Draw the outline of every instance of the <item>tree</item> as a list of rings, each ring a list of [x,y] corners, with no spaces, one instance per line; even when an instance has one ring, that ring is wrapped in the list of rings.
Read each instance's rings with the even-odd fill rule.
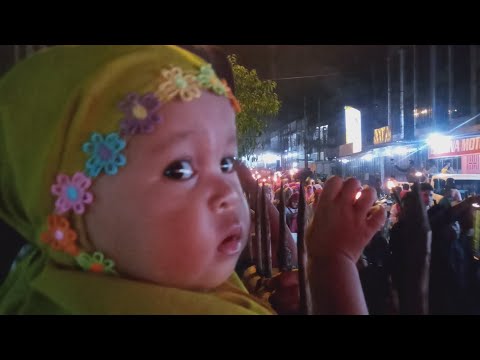
[[[258,77],[256,70],[250,70],[237,63],[237,56],[234,54],[228,57],[233,69],[236,92],[236,96],[241,106],[242,110],[237,116],[238,146],[239,152],[239,156],[246,156],[249,158],[254,152],[258,145],[258,138],[267,127],[267,119],[278,114],[281,104],[275,91],[277,85],[275,81],[269,80],[262,81]]]

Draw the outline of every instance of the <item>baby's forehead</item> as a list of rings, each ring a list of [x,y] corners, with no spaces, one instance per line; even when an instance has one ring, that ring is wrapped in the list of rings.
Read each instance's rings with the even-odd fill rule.
[[[160,114],[170,117],[174,122],[189,116],[195,118],[200,124],[200,120],[206,121],[208,118],[221,116],[233,119],[235,118],[235,112],[228,99],[224,97],[220,97],[207,91],[203,91],[200,97],[192,101],[187,102],[177,101],[173,101],[166,104],[160,109]]]
[[[235,113],[227,99],[216,96],[205,92],[200,98],[188,103],[180,102],[173,102],[165,105],[160,111],[163,120],[158,129],[167,137],[174,136],[178,134],[190,133],[192,135],[199,133],[217,133],[219,136],[229,131],[235,132]]]
[[[223,146],[236,146],[236,136],[235,115],[229,104],[222,103],[222,98],[214,97],[209,99],[209,95],[206,94],[199,99],[189,103],[173,102],[165,106],[160,112],[162,121],[149,136],[138,138],[136,140],[142,143],[141,147],[146,151],[154,152],[159,155],[173,147],[186,147],[190,145],[200,148],[205,148],[209,146],[217,148]]]

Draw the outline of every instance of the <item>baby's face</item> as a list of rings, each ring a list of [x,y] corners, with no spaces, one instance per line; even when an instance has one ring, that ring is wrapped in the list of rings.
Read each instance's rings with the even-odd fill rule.
[[[91,240],[99,251],[115,261],[117,271],[128,276],[168,286],[191,289],[209,289],[220,285],[232,274],[238,258],[246,244],[250,222],[248,207],[237,175],[233,168],[233,158],[237,152],[235,116],[228,99],[204,92],[200,98],[191,102],[173,101],[162,108],[163,121],[152,134],[135,136],[129,142],[126,149],[127,165],[114,176],[101,176],[94,184],[95,201],[85,218]]]

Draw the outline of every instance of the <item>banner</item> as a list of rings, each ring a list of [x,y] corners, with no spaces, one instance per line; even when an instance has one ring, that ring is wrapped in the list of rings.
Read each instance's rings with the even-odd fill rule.
[[[471,138],[457,139],[452,139],[436,143],[429,146],[429,158],[432,159],[438,158],[459,156],[471,154],[480,154],[480,137],[475,137]]]

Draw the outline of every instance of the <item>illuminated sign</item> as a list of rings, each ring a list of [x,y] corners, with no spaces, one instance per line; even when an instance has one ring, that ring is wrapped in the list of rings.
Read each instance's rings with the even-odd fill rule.
[[[430,144],[429,149],[429,159],[448,157],[459,156],[471,154],[480,154],[480,137],[472,137],[474,138],[456,139],[447,139],[443,141],[437,141]]]
[[[379,129],[374,129],[374,144],[381,144],[385,143],[390,142],[392,141],[392,137],[390,128],[387,125],[386,127],[378,128]]]
[[[480,174],[480,154],[474,154],[472,155],[466,155],[461,157],[462,165],[461,164],[462,173],[467,174]]]
[[[347,144],[351,143],[353,147],[353,153],[361,152],[362,148],[361,123],[361,112],[354,108],[349,106],[345,106],[345,114],[346,136],[346,142]]]

